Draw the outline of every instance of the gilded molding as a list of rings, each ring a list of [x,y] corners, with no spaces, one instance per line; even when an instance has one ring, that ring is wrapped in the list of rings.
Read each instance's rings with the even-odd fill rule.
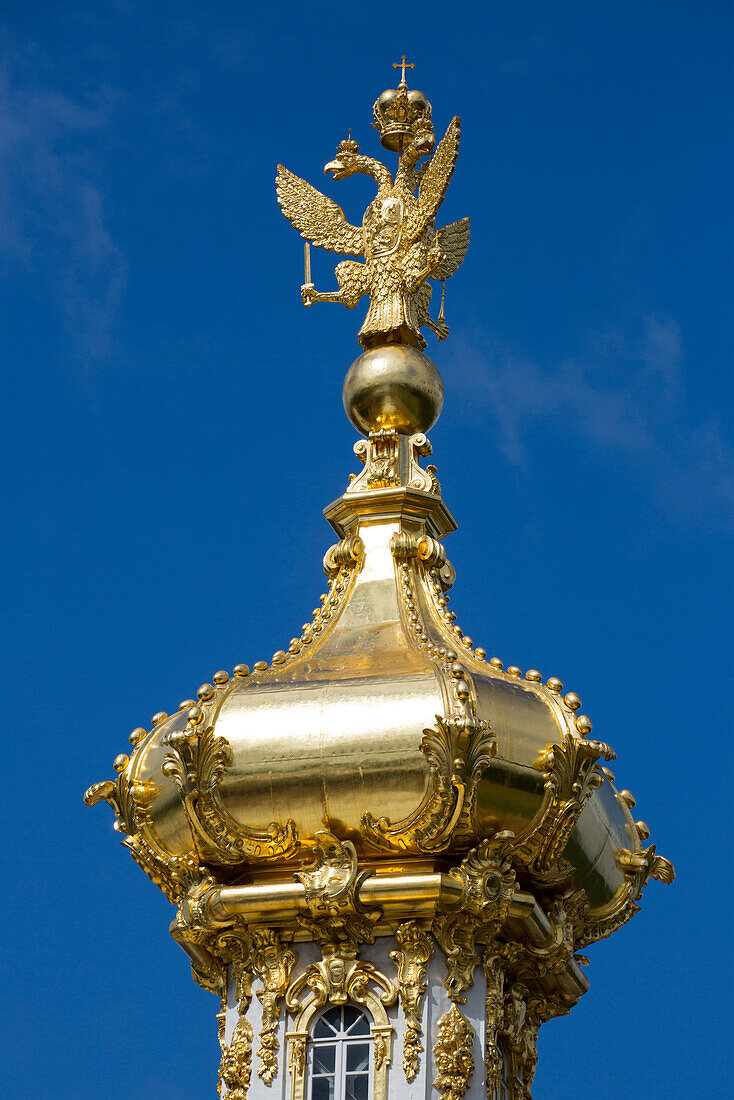
[[[593,740],[588,740],[566,731],[562,744],[551,744],[543,754],[537,767],[545,774],[545,791],[542,805],[531,825],[519,836],[513,858],[516,864],[527,870],[539,884],[550,886],[560,885],[568,876],[572,868],[563,857],[563,850],[587,800],[605,782],[601,761],[607,761],[617,758],[614,752],[607,744]]]
[[[434,953],[433,945],[430,937],[416,920],[410,920],[399,925],[395,934],[400,948],[390,951],[389,957],[395,962],[398,972],[398,988],[406,1027],[403,1042],[403,1068],[406,1080],[410,1082],[414,1080],[419,1070],[421,1053],[424,1049],[421,1042],[422,1030],[422,1006],[427,987],[427,967]]]
[[[277,933],[269,928],[253,928],[251,966],[263,985],[255,992],[262,1006],[260,1037],[260,1043],[257,1053],[261,1060],[257,1072],[266,1085],[271,1086],[278,1073],[278,1043],[277,1030],[280,1014],[280,1002],[287,992],[292,970],[298,958],[297,954],[292,948],[283,946]]]
[[[473,1049],[475,1034],[474,1029],[454,1003],[438,1023],[438,1035],[433,1051],[437,1075],[433,1083],[434,1087],[442,1092],[443,1100],[461,1100],[466,1092],[475,1068]]]

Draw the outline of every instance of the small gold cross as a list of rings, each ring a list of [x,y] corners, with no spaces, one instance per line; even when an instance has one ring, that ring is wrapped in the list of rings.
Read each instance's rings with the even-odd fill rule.
[[[394,63],[392,67],[395,69],[402,68],[401,83],[405,84],[405,72],[406,68],[415,69],[415,63],[408,63],[406,59],[406,55],[402,55],[401,61]]]

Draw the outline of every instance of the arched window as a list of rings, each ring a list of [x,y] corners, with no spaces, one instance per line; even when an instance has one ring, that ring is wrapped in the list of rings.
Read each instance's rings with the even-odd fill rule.
[[[308,1069],[308,1100],[368,1100],[371,1093],[371,1029],[366,1015],[353,1006],[346,1004],[329,1009],[318,1017],[314,1025],[309,1046]]]

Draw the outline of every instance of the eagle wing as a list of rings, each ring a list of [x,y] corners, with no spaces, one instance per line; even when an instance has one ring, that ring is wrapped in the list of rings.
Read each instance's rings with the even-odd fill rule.
[[[304,238],[319,247],[341,254],[359,256],[363,254],[363,237],[361,227],[356,227],[347,222],[343,211],[339,205],[280,164],[277,170],[276,185],[277,197],[283,213]]]
[[[431,274],[431,279],[442,281],[448,278],[459,268],[465,257],[469,246],[470,232],[469,218],[466,217],[447,225],[437,232],[437,243],[446,258]]]
[[[407,228],[408,238],[411,242],[417,238],[431,219],[435,216],[448,188],[458,156],[461,124],[459,117],[454,117],[450,123],[445,134],[421,178],[418,193],[418,207],[409,220]]]

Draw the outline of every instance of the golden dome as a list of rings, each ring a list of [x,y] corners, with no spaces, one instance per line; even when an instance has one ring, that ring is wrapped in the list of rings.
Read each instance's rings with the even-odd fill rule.
[[[278,871],[291,882],[294,867],[313,857],[324,831],[354,846],[360,862],[378,873],[399,867],[447,868],[487,836],[508,830],[514,834],[513,859],[522,880],[534,888],[584,890],[586,901],[581,938],[586,943],[631,914],[631,902],[651,870],[655,852],[645,853],[629,808],[630,795],[616,793],[605,765],[615,755],[606,744],[588,738],[592,723],[579,712],[580,699],[553,677],[543,683],[540,673],[489,659],[458,626],[447,595],[455,576],[440,541],[457,526],[442,499],[434,467],[419,464],[432,451],[425,435],[404,436],[388,428],[354,445],[364,469],[324,513],[340,538],[323,559],[328,586],[309,622],[270,662],[218,673],[172,716],[157,714],[151,731],[135,730],[132,753],[116,758],[119,780],[90,788],[88,801],[109,800],[115,807],[134,856],[172,899],[179,900],[191,868],[202,864],[223,885],[254,883]]]

